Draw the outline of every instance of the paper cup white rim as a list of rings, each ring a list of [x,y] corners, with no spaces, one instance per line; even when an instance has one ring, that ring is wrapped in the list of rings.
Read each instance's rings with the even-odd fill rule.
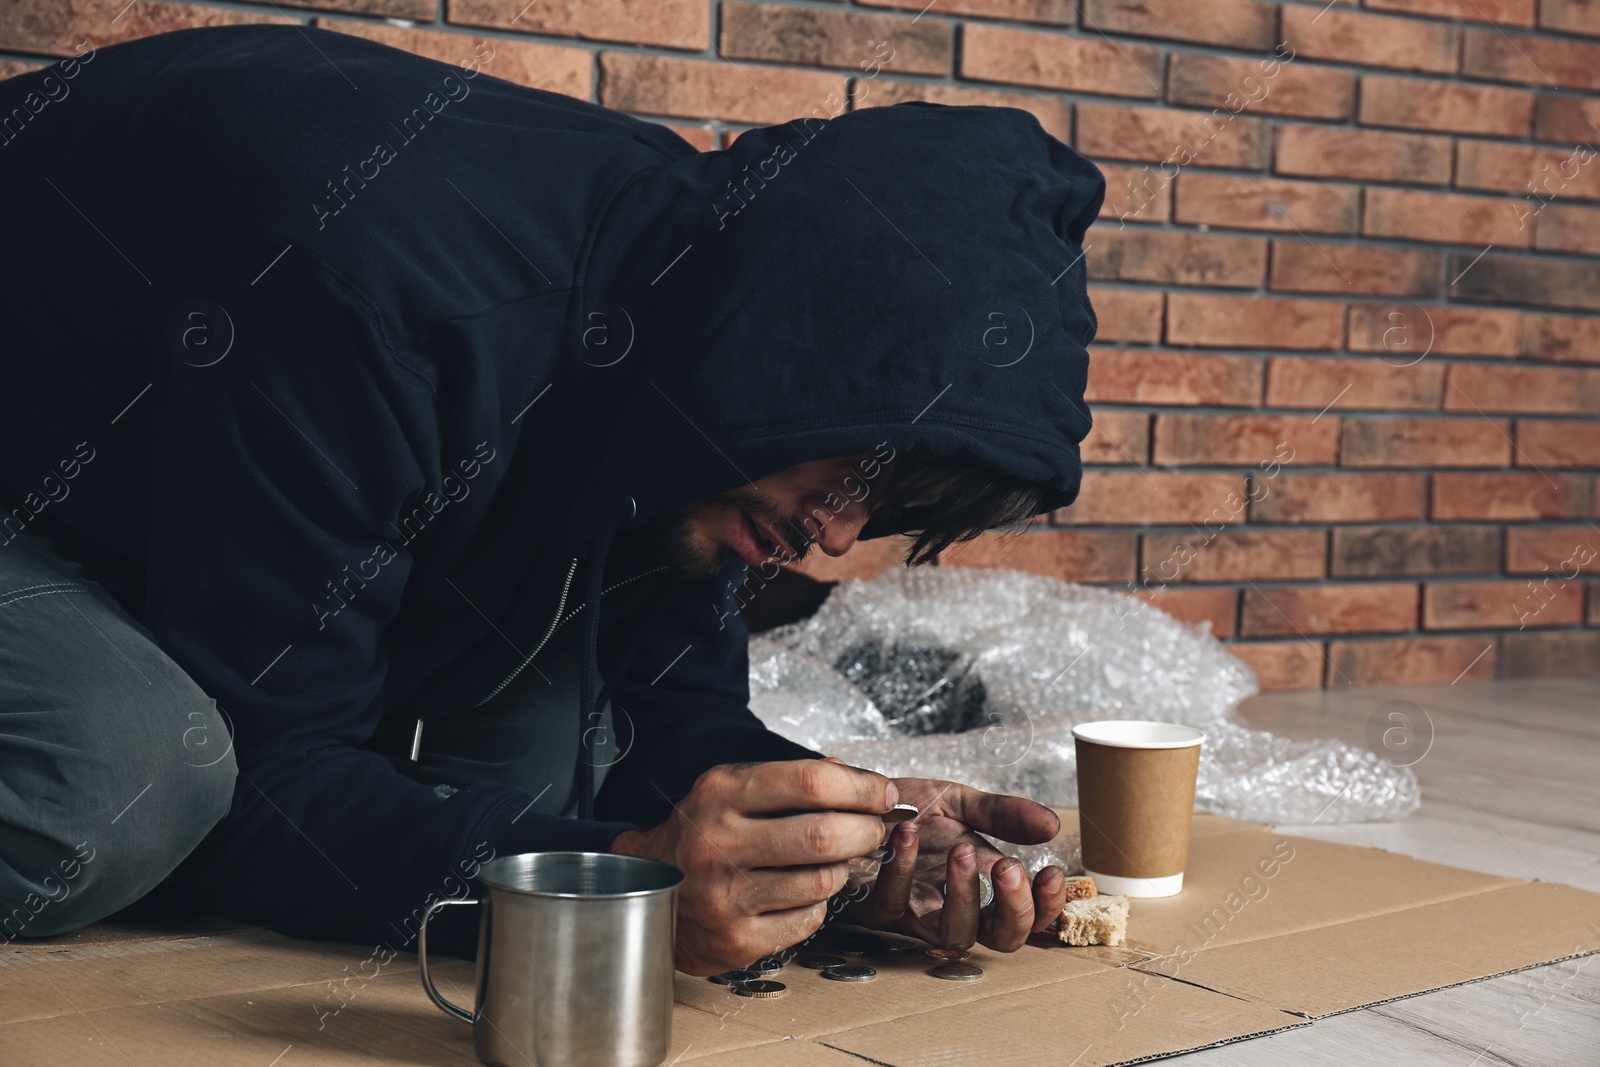
[[[1198,746],[1205,740],[1204,732],[1195,727],[1179,724],[1141,720],[1101,720],[1077,725],[1071,728],[1075,739],[1113,747],[1137,749],[1171,749]],[[1097,736],[1097,728],[1132,728],[1136,730],[1156,733],[1169,732],[1183,735],[1164,739],[1144,739],[1113,736]]]

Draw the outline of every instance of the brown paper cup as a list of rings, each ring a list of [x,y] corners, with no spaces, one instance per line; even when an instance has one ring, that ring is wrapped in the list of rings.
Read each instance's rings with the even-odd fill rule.
[[[1101,892],[1139,897],[1164,897],[1180,893],[1186,868],[1199,753],[1205,735],[1197,728],[1175,724],[1117,720],[1081,724],[1073,728],[1076,750],[1083,864]]]

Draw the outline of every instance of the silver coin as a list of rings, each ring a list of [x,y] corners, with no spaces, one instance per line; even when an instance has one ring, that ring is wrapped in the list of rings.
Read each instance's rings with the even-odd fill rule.
[[[727,985],[735,985],[757,979],[761,977],[757,972],[749,969],[739,969],[711,976],[709,980],[716,984]]]
[[[787,987],[781,982],[758,979],[734,985],[732,990],[739,995],[753,998],[768,999],[783,996],[787,991]]]
[[[865,965],[854,965],[848,964],[828,967],[822,971],[822,977],[830,980],[842,982],[862,982],[874,980],[877,975],[876,969]]]
[[[891,826],[918,817],[920,813],[916,805],[905,803],[899,803],[882,815],[884,823]]]
[[[977,966],[966,963],[948,963],[932,968],[930,972],[934,977],[949,981],[974,981],[982,978],[984,974],[983,970]]]
[[[760,978],[768,978],[780,972],[786,964],[786,961],[778,957],[767,957],[752,964],[746,969],[753,972]]]
[[[980,910],[989,906],[993,903],[995,895],[992,881],[986,873],[978,872],[979,906]],[[947,884],[941,884],[941,894],[948,894]]]
[[[817,970],[821,970],[831,967],[848,965],[849,960],[843,956],[829,955],[808,955],[800,958],[799,962],[804,967]]]

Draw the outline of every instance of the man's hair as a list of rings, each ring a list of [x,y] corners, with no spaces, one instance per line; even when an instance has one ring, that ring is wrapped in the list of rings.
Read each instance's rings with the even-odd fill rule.
[[[885,485],[869,501],[870,522],[903,533],[913,540],[905,556],[905,566],[915,566],[931,562],[952,545],[972,540],[988,531],[1026,521],[1043,511],[1043,495],[1040,485],[1003,474],[986,463],[969,457],[938,455],[918,445],[897,455]]]

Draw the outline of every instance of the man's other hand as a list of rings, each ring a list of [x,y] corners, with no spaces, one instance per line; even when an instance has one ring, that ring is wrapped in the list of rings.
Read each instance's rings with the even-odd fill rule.
[[[894,783],[885,776],[830,760],[810,760],[720,765],[705,772],[664,823],[650,830],[622,832],[612,843],[612,852],[644,856],[676,865],[687,874],[679,892],[675,948],[677,969],[691,975],[710,975],[749,964],[806,939],[823,925],[830,898],[846,887],[849,860],[871,854],[883,843],[886,828],[880,816],[901,799]]]

